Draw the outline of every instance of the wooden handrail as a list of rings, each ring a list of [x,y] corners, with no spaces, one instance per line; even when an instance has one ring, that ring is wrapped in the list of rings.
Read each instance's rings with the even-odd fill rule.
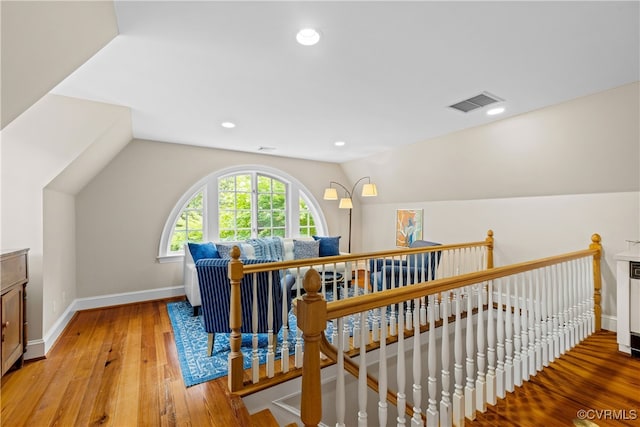
[[[497,267],[490,269],[411,285],[353,297],[347,299],[330,302],[327,306],[327,320],[335,319],[357,313],[397,303],[478,283],[516,274],[576,259],[592,256],[596,257],[599,253],[599,249],[586,249],[580,251],[524,262],[503,267]],[[594,263],[594,275],[596,274]]]
[[[489,248],[491,263],[493,263],[492,251],[493,247],[493,240],[489,241],[483,241],[442,245],[425,247],[398,249],[363,253],[300,259],[300,260],[281,261],[261,264],[244,265],[243,270],[245,274],[284,269],[293,269],[297,267],[307,267],[310,265],[316,265],[351,262],[365,260],[414,254],[477,247],[485,247]],[[492,236],[493,232],[489,230]]]
[[[321,406],[319,398],[321,394],[320,351],[336,360],[336,349],[328,343],[321,329],[323,324],[327,321],[370,310],[474,284],[492,280],[591,256],[593,261],[595,331],[600,330],[601,324],[601,309],[600,305],[601,293],[600,260],[602,251],[601,238],[598,234],[592,235],[592,241],[588,249],[492,269],[493,262],[493,239],[491,231],[486,240],[490,254],[487,263],[489,270],[481,271],[373,293],[327,303],[318,294],[320,287],[320,275],[313,267],[305,274],[304,283],[305,294],[302,299],[297,312],[301,319],[309,319],[313,313],[315,318],[310,333],[309,347],[307,347],[307,324],[301,323],[305,345],[304,360],[313,364],[308,370],[303,365],[303,388],[301,398],[301,419],[305,426],[317,426],[321,418]],[[354,375],[357,371],[355,363],[347,358],[346,369]],[[377,381],[368,375],[367,382],[370,388],[377,389]],[[387,399],[391,400],[395,398],[387,393]]]

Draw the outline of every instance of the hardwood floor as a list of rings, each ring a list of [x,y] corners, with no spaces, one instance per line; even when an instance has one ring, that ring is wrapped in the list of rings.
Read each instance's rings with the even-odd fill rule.
[[[611,332],[603,331],[593,335],[544,369],[529,381],[492,407],[485,414],[479,414],[475,422],[467,422],[467,426],[516,426],[520,427],[555,426],[589,426],[594,424],[582,423],[577,419],[581,417],[599,426],[640,426],[640,360],[617,351],[616,334]]]
[[[251,422],[240,399],[228,395],[225,378],[186,388],[182,379],[171,327],[166,308],[166,301],[155,301],[104,309],[78,312],[46,359],[26,363],[22,369],[8,373],[2,379],[1,395],[2,399],[1,421],[3,426],[86,426],[95,425],[118,426],[163,426],[167,425],[198,426],[250,426]]]
[[[121,426],[239,426],[262,425],[260,420],[250,418],[238,397],[230,396],[227,391],[225,378],[186,388],[182,379],[165,300],[78,312],[46,359],[26,363],[22,369],[8,373],[2,378],[0,423],[4,426],[88,426],[92,425]],[[475,422],[466,422],[472,426],[572,426],[579,410],[591,410],[588,415],[601,418],[591,420],[600,426],[640,426],[640,359],[633,359],[616,351],[615,334],[604,332],[590,338],[562,357],[484,414],[479,414]],[[637,414],[636,420],[612,420],[614,416],[631,418]]]

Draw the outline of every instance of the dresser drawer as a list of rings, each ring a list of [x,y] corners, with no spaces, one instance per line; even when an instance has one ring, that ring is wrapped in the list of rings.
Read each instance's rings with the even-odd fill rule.
[[[17,253],[2,257],[0,270],[1,272],[1,280],[0,282],[2,290],[16,284],[28,282],[27,257],[27,253]]]

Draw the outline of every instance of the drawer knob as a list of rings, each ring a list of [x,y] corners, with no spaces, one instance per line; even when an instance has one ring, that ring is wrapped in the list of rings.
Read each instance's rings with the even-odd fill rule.
[[[3,328],[7,328],[8,327],[10,323],[9,321],[5,321],[2,325]]]

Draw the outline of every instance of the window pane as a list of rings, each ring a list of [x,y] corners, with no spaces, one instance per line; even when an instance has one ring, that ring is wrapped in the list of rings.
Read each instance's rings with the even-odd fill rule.
[[[170,247],[170,251],[175,252],[179,251],[183,249],[183,246],[186,242],[186,232],[174,232],[172,236]]]
[[[252,237],[251,233],[251,229],[238,229],[236,240],[244,240],[248,239]]]
[[[273,209],[284,209],[285,207],[286,199],[284,195],[282,194],[274,194],[272,199],[273,203]]]
[[[191,242],[202,242],[203,240],[203,232],[201,231],[190,231],[188,235],[190,243]]]
[[[276,228],[274,229],[273,230],[273,236],[276,236],[284,238],[285,236],[285,231],[287,231],[283,228]]]
[[[235,240],[235,231],[233,230],[222,230],[222,228],[219,232],[219,239],[222,241],[230,241]]]
[[[285,227],[286,223],[286,219],[285,212],[284,210],[276,211],[274,210],[272,215],[273,221],[273,226],[276,227]]]
[[[241,192],[251,192],[251,176],[249,175],[239,175],[237,176],[236,177],[236,191]]]
[[[258,181],[258,192],[261,193],[271,193],[272,178],[261,175],[258,175],[257,179]]]
[[[202,212],[200,211],[188,211],[188,215],[187,222],[189,231],[190,230],[202,230]]]
[[[219,191],[234,191],[235,189],[235,177],[231,177],[221,178],[219,181],[218,187]]]
[[[267,209],[271,209],[271,195],[269,194],[260,194],[258,197],[258,209],[267,210]]]
[[[250,229],[251,227],[251,211],[237,211],[236,222],[236,227],[239,228],[246,228]]]
[[[239,209],[250,209],[251,207],[251,194],[249,193],[236,193],[236,208]]]
[[[272,223],[271,222],[271,218],[272,216],[270,211],[258,211],[258,227],[261,228],[266,228],[271,227]]]
[[[220,209],[234,209],[235,207],[235,193],[231,192],[220,192],[218,195],[218,205]]]
[[[286,191],[286,184],[281,181],[274,179],[273,180],[273,192],[276,193],[285,193]]]
[[[186,243],[188,238],[191,239],[191,232],[198,232],[193,235],[193,241],[202,241],[203,219],[204,214],[203,203],[204,191],[199,191],[188,201],[183,209],[179,214],[173,229],[168,246],[168,253],[182,251],[184,243]]]

